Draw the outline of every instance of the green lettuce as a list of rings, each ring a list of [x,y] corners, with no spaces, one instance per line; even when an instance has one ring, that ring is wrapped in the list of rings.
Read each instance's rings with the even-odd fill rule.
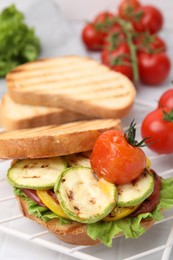
[[[38,56],[40,52],[40,42],[38,38],[35,34],[34,29],[27,26],[24,21],[24,16],[21,12],[16,9],[15,5],[11,5],[4,9],[0,14],[0,77],[4,77],[8,72],[18,65],[26,62],[35,60]]]
[[[43,221],[48,222],[50,220],[55,218],[59,220],[61,224],[66,224],[71,223],[71,220],[70,220],[60,217],[47,208],[39,205],[35,202],[32,200],[21,191],[22,190],[18,188],[14,188],[14,191],[15,195],[19,196],[27,201],[28,205],[28,213],[33,215],[37,217],[38,218],[42,219]]]
[[[102,221],[88,225],[87,232],[90,237],[95,240],[97,239],[101,241],[110,248],[112,245],[112,239],[121,232],[127,238],[136,238],[145,233],[146,229],[142,227],[141,222],[142,220],[146,220],[153,219],[154,221],[158,221],[162,219],[163,219],[162,209],[168,209],[172,207],[173,207],[173,178],[169,178],[167,179],[162,179],[162,184],[160,198],[160,202],[155,209],[150,213],[140,214],[139,216],[131,218],[129,217],[115,221],[111,222],[106,222]]]

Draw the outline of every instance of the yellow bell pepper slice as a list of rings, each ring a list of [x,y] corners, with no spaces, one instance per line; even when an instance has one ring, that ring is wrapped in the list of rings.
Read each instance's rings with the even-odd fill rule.
[[[118,220],[125,217],[129,215],[136,210],[139,206],[138,204],[137,206],[131,207],[115,207],[111,213],[102,220],[105,221],[113,221]]]
[[[45,205],[48,208],[53,212],[59,216],[67,219],[70,219],[64,212],[61,207],[52,196],[49,195],[48,191],[44,190],[37,190],[37,194],[38,196]]]
[[[147,156],[146,159],[146,169],[149,170],[151,166],[151,162],[149,158]]]

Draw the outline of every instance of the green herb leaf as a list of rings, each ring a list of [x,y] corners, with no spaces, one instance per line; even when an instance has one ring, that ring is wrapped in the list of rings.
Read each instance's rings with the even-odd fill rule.
[[[15,5],[11,5],[3,10],[0,14],[0,77],[4,77],[10,71],[15,67],[20,64],[37,59],[40,52],[40,42],[38,38],[35,34],[34,29],[27,26],[24,21],[24,16],[21,12],[16,9]]]

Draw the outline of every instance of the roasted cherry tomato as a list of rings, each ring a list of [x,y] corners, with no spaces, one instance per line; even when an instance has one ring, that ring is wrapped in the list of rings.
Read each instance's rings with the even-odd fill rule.
[[[142,83],[149,85],[158,85],[164,81],[167,77],[170,71],[171,65],[170,60],[166,54],[164,53],[158,53],[154,54],[142,53],[142,52],[138,54],[138,65],[140,78]]]
[[[135,10],[135,11],[131,20],[133,24],[134,28],[137,32],[145,32],[147,31],[151,33],[152,34],[154,34],[160,31],[163,25],[163,17],[161,12],[156,7],[152,6],[142,6]]]
[[[141,6],[140,2],[137,0],[122,0],[119,6],[118,12],[120,17],[124,19],[128,19],[131,18],[134,12],[134,10],[135,10]]]
[[[82,31],[82,38],[84,43],[89,50],[96,51],[101,50],[104,42],[104,40],[103,38],[96,29],[95,24],[91,23],[87,23],[89,24],[86,24]]]
[[[172,153],[173,151],[173,110],[160,108],[153,111],[146,116],[143,121],[141,129],[142,137],[144,138],[149,137],[151,137],[146,140],[146,144],[147,142],[149,148],[157,153],[162,154]]]
[[[167,108],[173,109],[173,89],[169,89],[163,93],[160,98],[158,103],[158,107],[162,108],[166,107]]]
[[[110,46],[108,46],[102,50],[101,57],[102,63],[107,66],[113,70],[121,73],[126,76],[131,80],[133,80],[133,73],[131,61],[130,56],[130,50],[127,44],[128,43],[124,43],[120,45],[112,51],[111,52],[109,47]]]
[[[138,147],[135,147],[128,143],[127,139],[124,136],[124,132],[117,130],[109,130],[100,135],[95,144],[91,157],[91,165],[94,172],[100,177],[102,177],[111,182],[117,184],[122,184],[129,183],[140,175],[146,166],[146,157],[142,149]]]

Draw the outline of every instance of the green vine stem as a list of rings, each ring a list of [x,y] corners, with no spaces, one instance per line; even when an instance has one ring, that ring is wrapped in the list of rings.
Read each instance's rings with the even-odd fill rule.
[[[139,76],[138,65],[136,51],[136,47],[133,42],[133,29],[132,25],[128,22],[123,20],[124,19],[118,18],[114,18],[114,22],[115,22],[120,25],[122,29],[126,35],[127,39],[127,43],[129,47],[131,56],[132,65],[134,81],[138,81],[139,80]]]

